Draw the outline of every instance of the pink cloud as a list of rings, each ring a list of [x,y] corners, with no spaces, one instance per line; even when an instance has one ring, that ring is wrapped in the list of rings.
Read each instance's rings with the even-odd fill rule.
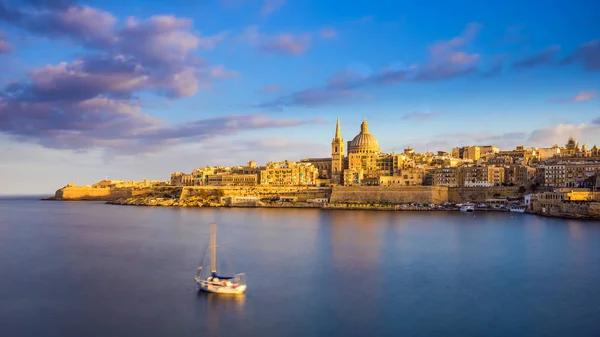
[[[12,46],[6,42],[2,39],[0,37],[0,54],[4,53],[8,53],[8,52],[12,51]]]
[[[260,93],[267,94],[279,92],[281,89],[279,86],[275,85],[266,85],[259,90]]]
[[[557,97],[559,98],[555,97],[550,98],[550,102],[559,103],[581,102],[591,100],[597,97],[598,93],[595,91],[582,91],[569,98],[563,97],[564,98]]]
[[[261,50],[272,52],[279,52],[291,54],[296,55],[300,55],[304,53],[308,49],[310,41],[310,36],[308,35],[279,34],[273,37],[267,39],[260,47]]]
[[[302,54],[308,50],[311,38],[310,34],[297,34],[283,33],[275,35],[268,35],[260,33],[257,25],[251,25],[246,28],[240,38],[240,40],[252,45],[256,46],[261,50],[266,52],[298,55]]]
[[[573,99],[573,101],[579,102],[577,101],[585,101],[594,99],[597,95],[597,92],[592,91],[588,92],[579,92]]]
[[[225,69],[224,65],[219,65],[212,67],[209,72],[210,77],[218,79],[226,79],[230,78],[237,77],[239,76],[239,72],[235,70],[231,70]]]
[[[435,55],[444,54],[456,48],[464,46],[472,41],[477,34],[481,29],[481,25],[477,23],[469,23],[466,27],[462,34],[449,40],[435,42],[430,48],[431,54]]]
[[[456,50],[457,48],[465,46],[471,42],[481,28],[481,25],[476,23],[469,23],[465,28],[462,34],[449,40],[436,42],[429,47],[429,59],[420,69],[417,73],[414,79],[418,81],[429,81],[438,80],[455,77],[476,72],[478,70],[480,54],[469,54],[463,51]]]
[[[331,28],[325,28],[321,30],[320,34],[322,39],[332,39],[337,37],[338,36],[338,32],[335,29]]]
[[[271,14],[283,6],[286,2],[286,0],[266,0],[263,5],[262,9],[261,10],[261,15],[266,16]]]

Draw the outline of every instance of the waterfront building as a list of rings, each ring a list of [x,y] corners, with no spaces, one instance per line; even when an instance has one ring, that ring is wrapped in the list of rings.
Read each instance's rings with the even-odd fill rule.
[[[505,168],[500,166],[487,166],[487,181],[490,185],[494,186],[498,186],[504,183],[505,181]]]
[[[557,155],[561,153],[559,148],[558,145],[554,145],[553,147],[549,148],[539,148],[538,151],[539,154],[538,158],[543,161],[552,158]]]
[[[379,176],[378,185],[383,186],[419,186],[423,185],[425,172],[423,168],[411,168],[400,171],[400,174],[391,176]]]
[[[259,180],[261,185],[285,186],[306,185],[315,185],[319,175],[318,169],[312,165],[307,163],[299,163],[286,161],[276,163],[272,162],[268,163],[264,168],[261,168]]]
[[[488,178],[487,167],[483,166],[476,165],[474,166],[463,166],[459,168],[458,173],[458,185],[467,187],[488,186]]]
[[[459,187],[458,178],[458,168],[452,167],[445,168],[439,168],[433,169],[429,171],[432,177],[432,186]]]
[[[524,166],[514,166],[510,171],[514,172],[513,173],[513,179],[511,182],[518,186],[529,186],[535,184],[536,172],[536,168],[532,167]]]
[[[211,186],[253,186],[257,185],[258,179],[258,175],[254,173],[247,174],[239,173],[223,173],[219,174],[211,174],[206,176],[206,185]]]
[[[551,164],[549,165],[544,165],[543,168],[544,175],[543,184],[544,186],[548,186],[557,187],[564,186],[565,180],[565,164]]]

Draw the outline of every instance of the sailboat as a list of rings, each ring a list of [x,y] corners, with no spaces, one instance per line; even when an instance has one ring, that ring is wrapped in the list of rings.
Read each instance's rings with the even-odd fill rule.
[[[195,280],[201,290],[212,293],[229,294],[243,294],[246,290],[245,273],[239,273],[232,276],[222,276],[217,273],[216,236],[216,224],[212,222],[211,229],[209,250],[210,260],[210,274],[207,278],[201,277],[202,265],[199,266]]]

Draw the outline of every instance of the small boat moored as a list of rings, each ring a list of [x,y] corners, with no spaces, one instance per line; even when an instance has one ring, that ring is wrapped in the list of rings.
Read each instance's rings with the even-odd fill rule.
[[[245,273],[239,273],[232,276],[225,276],[217,274],[216,243],[216,224],[212,223],[211,226],[211,232],[209,249],[210,263],[210,274],[206,277],[201,276],[202,268],[202,264],[198,268],[195,280],[199,287],[199,289],[207,292],[225,294],[243,294],[247,288],[245,280]]]
[[[525,205],[512,205],[509,207],[509,211],[511,212],[515,212],[524,213],[527,208],[527,206]]]
[[[463,212],[474,212],[475,210],[475,206],[471,204],[463,204],[462,206],[461,204],[460,211]]]

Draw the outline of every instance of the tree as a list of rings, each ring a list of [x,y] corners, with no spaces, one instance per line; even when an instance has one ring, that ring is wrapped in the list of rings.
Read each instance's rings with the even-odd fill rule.
[[[518,193],[523,194],[526,192],[526,187],[524,186],[520,186],[518,190]]]

